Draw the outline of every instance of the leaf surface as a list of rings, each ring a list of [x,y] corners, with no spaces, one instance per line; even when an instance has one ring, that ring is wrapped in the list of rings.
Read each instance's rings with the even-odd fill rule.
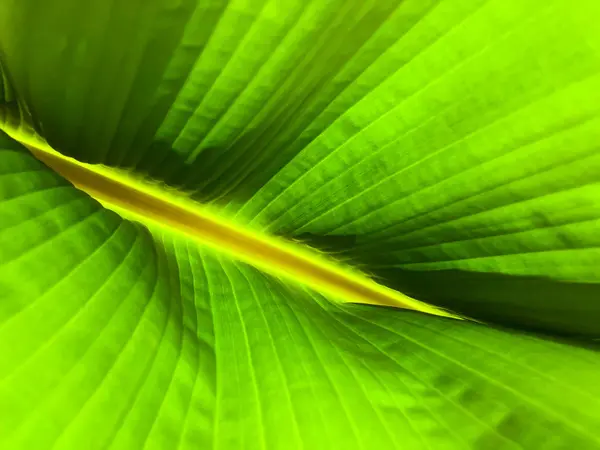
[[[149,204],[114,204],[65,173],[81,192],[0,131],[0,448],[5,449],[247,449],[600,449],[600,360],[594,339],[600,338],[599,278],[600,162],[600,4],[595,0],[326,0],[90,0],[0,0],[0,128],[31,147],[52,148],[126,184],[143,178],[148,192],[167,191],[157,222],[133,215]],[[369,285],[406,299],[404,294],[485,322],[585,338],[584,343],[395,309],[352,304],[350,292],[335,292],[263,259],[262,247],[252,255],[230,252],[239,236],[250,236],[249,244],[298,241],[324,251],[323,260],[340,262],[328,273],[364,273],[386,286]],[[232,234],[215,244],[200,217],[190,226],[201,238],[164,226],[179,205],[218,212]]]
[[[394,309],[342,304],[297,284],[281,280],[219,254],[189,239],[122,219],[44,167],[19,145],[3,139],[1,147],[0,250],[0,440],[2,448],[15,449],[178,448],[403,448],[594,449],[600,445],[596,430],[600,424],[599,351],[463,322]]]
[[[0,51],[3,71],[21,100],[21,114],[8,114],[5,127],[21,137],[31,136],[31,126],[56,149],[79,160],[132,170],[186,191],[192,198],[221,206],[228,216],[254,229],[315,243],[366,270],[386,285],[417,298],[484,320],[572,335],[600,336],[598,263],[599,175],[600,33],[594,18],[600,16],[598,1],[536,0],[277,1],[257,0],[171,2],[163,0],[121,2],[61,0],[61,8],[42,0],[4,0],[0,6]]]

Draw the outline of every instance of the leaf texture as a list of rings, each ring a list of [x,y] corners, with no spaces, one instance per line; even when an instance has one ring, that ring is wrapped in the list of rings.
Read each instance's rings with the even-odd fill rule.
[[[598,350],[462,322],[398,310],[336,303],[316,292],[291,284],[210,251],[198,243],[124,220],[50,171],[17,144],[1,136],[0,213],[0,447],[10,449],[42,449],[235,448],[262,449],[398,448],[599,449],[600,403]]]
[[[572,335],[600,337],[598,263],[599,177],[600,33],[595,20],[600,14],[598,1],[480,0],[331,1],[270,0],[94,1],[60,0],[59,5],[41,0],[3,0],[0,4],[0,56],[4,78],[9,77],[23,106],[5,117],[5,128],[23,137],[34,130],[59,151],[84,161],[128,169],[183,189],[194,199],[222,206],[230,217],[251,227],[322,246],[364,269],[383,283],[415,297],[487,321]]]

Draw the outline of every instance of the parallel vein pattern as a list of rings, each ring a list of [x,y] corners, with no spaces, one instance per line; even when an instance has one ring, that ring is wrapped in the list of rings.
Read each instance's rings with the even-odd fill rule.
[[[243,224],[317,245],[367,270],[385,284],[413,296],[477,318],[558,333],[600,337],[598,222],[599,218],[600,48],[600,2],[591,0],[449,0],[204,0],[60,1],[60,7],[43,0],[4,0],[0,5],[0,96],[18,97],[22,108],[0,106],[2,125],[23,137],[34,129],[55,148],[82,161],[130,169],[187,191],[193,198],[218,205]]]
[[[463,322],[393,309],[341,304],[320,294],[267,275],[186,240],[121,219],[47,169],[21,147],[4,139],[0,148],[0,334],[0,448],[12,449],[272,449],[391,448],[598,449],[600,441],[596,431],[600,426],[600,356],[597,350]]]

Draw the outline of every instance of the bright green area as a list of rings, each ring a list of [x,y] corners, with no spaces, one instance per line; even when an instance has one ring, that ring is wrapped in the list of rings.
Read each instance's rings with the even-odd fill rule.
[[[572,334],[600,334],[598,224],[600,205],[598,143],[600,139],[600,3],[596,0],[474,0],[333,0],[201,0],[55,1],[37,0],[1,0],[0,5],[0,49],[4,71],[23,103],[22,115],[9,115],[9,124],[33,124],[55,149],[86,162],[100,162],[146,174],[220,207],[242,224],[304,241],[337,252],[384,283],[411,296],[485,320]]]
[[[470,323],[391,309],[334,304],[315,292],[282,281],[192,244],[123,220],[45,168],[17,144],[4,139],[1,143],[0,206],[1,221],[0,374],[0,449],[62,448],[66,449],[213,448],[227,449],[438,448],[597,448],[600,438],[595,432],[600,421],[600,359],[597,352]]]
[[[489,322],[586,338],[587,345],[386,308],[345,305],[184,239],[120,218],[43,166],[11,139],[0,134],[0,449],[341,449],[600,449],[600,354],[593,340],[600,338],[600,8],[598,0],[125,0],[0,0],[0,118],[4,128],[31,138],[34,130],[54,148],[79,160],[128,170],[178,188],[240,226],[307,242],[368,273],[382,283],[412,296]]]

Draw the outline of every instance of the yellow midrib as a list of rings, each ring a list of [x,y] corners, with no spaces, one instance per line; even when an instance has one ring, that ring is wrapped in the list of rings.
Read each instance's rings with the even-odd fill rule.
[[[461,318],[446,311],[419,301],[377,283],[355,270],[334,262],[317,252],[298,244],[245,229],[214,214],[208,208],[190,200],[165,193],[157,192],[156,188],[128,178],[110,168],[82,163],[62,155],[49,148],[34,147],[30,145],[29,149],[38,159],[67,179],[78,188],[122,215],[153,226],[157,226],[178,233],[256,267],[263,271],[296,283],[300,283],[342,301],[405,308],[440,316]]]

